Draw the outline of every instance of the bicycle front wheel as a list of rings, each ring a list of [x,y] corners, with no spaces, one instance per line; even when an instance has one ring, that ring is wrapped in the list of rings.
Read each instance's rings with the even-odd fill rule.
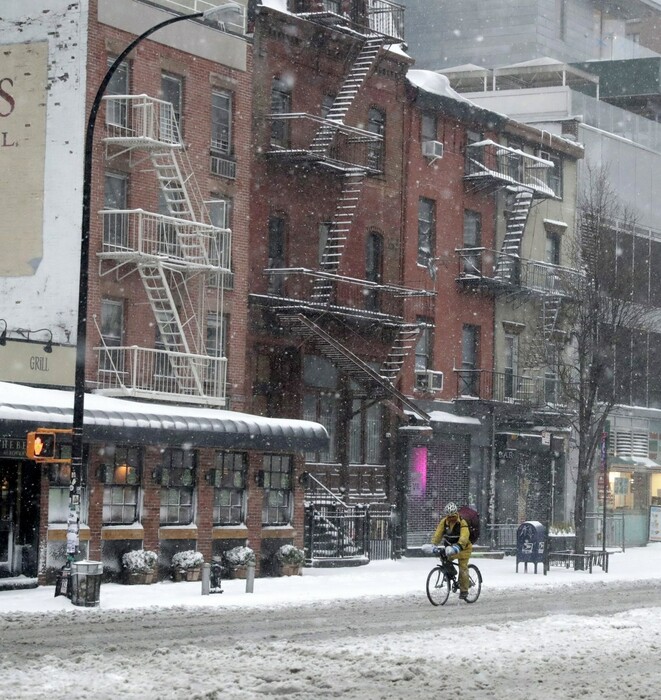
[[[475,565],[469,563],[468,569],[469,583],[469,587],[466,600],[467,603],[473,603],[477,601],[480,595],[482,582],[482,578],[481,573]]]
[[[450,582],[443,570],[442,566],[435,566],[430,572],[427,578],[426,587],[427,596],[432,605],[437,606],[445,604],[448,599],[450,592]]]

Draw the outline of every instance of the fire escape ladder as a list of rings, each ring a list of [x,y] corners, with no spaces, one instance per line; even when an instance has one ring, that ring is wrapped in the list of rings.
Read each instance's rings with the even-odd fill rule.
[[[203,394],[203,380],[201,372],[202,367],[194,360],[192,353],[199,354],[197,347],[190,348],[195,339],[192,326],[196,319],[194,314],[188,313],[183,319],[177,307],[173,293],[173,287],[168,280],[168,273],[161,262],[148,265],[138,265],[139,272],[160,333],[161,342],[168,353],[169,362],[182,393],[194,393]],[[183,279],[181,284],[175,286],[179,293],[186,288]]]
[[[381,366],[380,371],[381,376],[393,383],[398,375],[409,352],[415,345],[420,329],[419,324],[403,324],[400,328],[388,356]]]
[[[299,313],[295,315],[280,315],[279,319],[282,325],[287,328],[295,335],[308,342],[322,354],[329,359],[343,372],[359,383],[365,386],[374,400],[390,400],[390,404],[398,410],[403,406],[412,411],[424,421],[430,421],[429,416],[404,395],[387,379],[356,355],[338,340],[308,318]]]
[[[548,293],[543,298],[541,308],[542,319],[541,319],[545,340],[551,341],[557,328],[557,322],[562,302],[562,296],[556,293]]]
[[[348,111],[379,56],[379,52],[385,41],[384,37],[378,36],[369,36],[363,45],[330,109],[325,119],[342,125]],[[332,124],[326,123],[319,128],[312,141],[310,151],[321,156],[327,155],[337,132],[337,127]]]
[[[515,269],[520,257],[521,243],[532,202],[533,196],[530,190],[523,188],[516,188],[513,205],[508,219],[500,255],[495,270],[495,276],[498,280],[509,283],[513,281]]]
[[[337,202],[334,218],[331,224],[320,265],[322,272],[337,273],[347,238],[351,229],[357,208],[365,175],[363,170],[346,173],[343,177],[341,194]],[[332,280],[326,279],[316,279],[313,286],[312,300],[318,303],[330,303],[334,286]]]

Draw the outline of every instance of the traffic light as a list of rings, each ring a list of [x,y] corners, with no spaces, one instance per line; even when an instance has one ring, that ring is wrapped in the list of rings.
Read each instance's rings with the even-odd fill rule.
[[[32,432],[27,434],[27,448],[26,452],[28,458],[38,461],[42,460],[47,461],[55,458],[56,442],[56,433],[49,431]]]

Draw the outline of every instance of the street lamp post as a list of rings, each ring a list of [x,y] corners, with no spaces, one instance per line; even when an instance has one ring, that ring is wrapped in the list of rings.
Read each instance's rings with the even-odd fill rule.
[[[93,139],[97,115],[106,89],[113,76],[127,55],[140,43],[158,30],[178,22],[197,18],[211,20],[227,12],[234,13],[243,13],[244,7],[238,3],[230,1],[222,5],[211,8],[203,12],[174,16],[155,25],[138,36],[125,48],[108,69],[99,86],[93,101],[87,121],[84,149],[84,167],[82,201],[82,213],[76,349],[76,361],[74,381],[74,396],[72,426],[70,501],[68,524],[67,547],[67,563],[71,563],[79,549],[79,516],[80,512],[79,479],[82,472],[83,454],[83,437],[86,361],[86,339],[87,333],[89,245],[91,210],[91,190]]]

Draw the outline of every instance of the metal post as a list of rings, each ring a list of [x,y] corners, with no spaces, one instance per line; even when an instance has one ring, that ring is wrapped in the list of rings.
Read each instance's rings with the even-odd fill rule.
[[[246,581],[246,593],[253,593],[254,586],[255,570],[255,562],[248,562],[247,566]]]
[[[603,482],[603,505],[602,538],[602,553],[605,559],[606,547],[606,525],[607,521],[606,514],[607,503],[608,483],[607,456],[607,432],[602,432],[601,459],[602,465],[601,463]]]
[[[201,584],[201,594],[204,596],[210,594],[210,563],[205,563],[202,565]]]

